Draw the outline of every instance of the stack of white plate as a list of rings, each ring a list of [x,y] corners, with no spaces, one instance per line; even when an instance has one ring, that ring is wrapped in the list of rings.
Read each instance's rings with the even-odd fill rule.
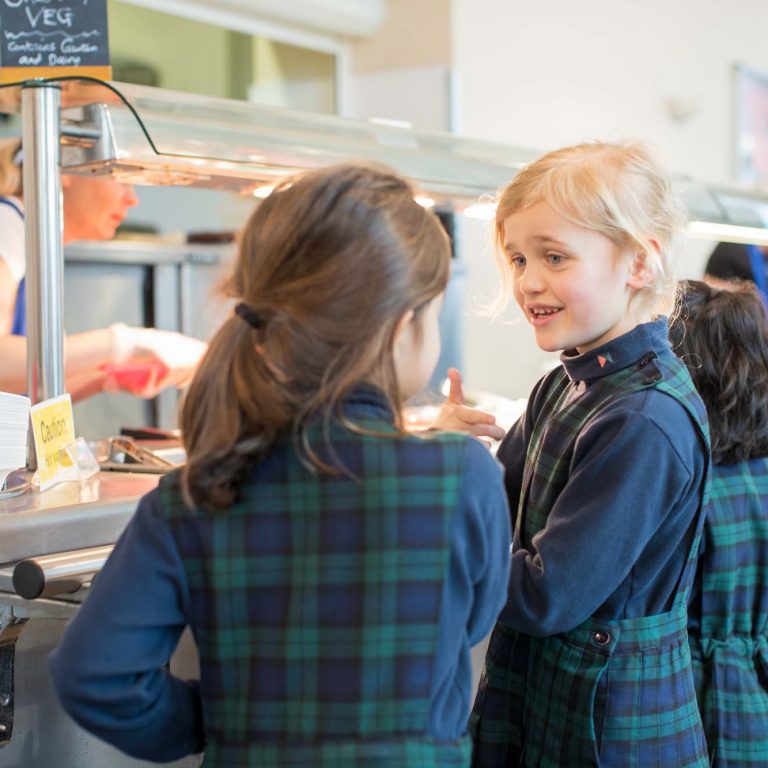
[[[29,398],[14,394],[0,392],[0,490],[4,486],[6,477],[12,471],[25,465],[26,461],[27,438],[31,403]]]

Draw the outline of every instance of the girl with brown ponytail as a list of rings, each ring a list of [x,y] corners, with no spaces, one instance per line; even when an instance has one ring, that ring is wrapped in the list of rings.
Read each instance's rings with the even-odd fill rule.
[[[419,206],[408,183],[385,169],[347,165],[316,171],[283,183],[255,210],[242,235],[239,257],[226,289],[238,301],[236,310],[215,336],[189,390],[182,415],[188,464],[145,498],[54,657],[51,669],[64,706],[83,726],[136,757],[165,761],[205,749],[205,766],[469,766],[471,748],[465,729],[471,691],[470,647],[486,635],[505,598],[510,539],[509,520],[499,468],[483,446],[468,435],[444,432],[411,435],[402,429],[401,404],[427,383],[439,353],[437,318],[450,267],[448,241],[435,215]],[[200,651],[200,687],[172,678],[163,667],[185,625],[192,626]]]

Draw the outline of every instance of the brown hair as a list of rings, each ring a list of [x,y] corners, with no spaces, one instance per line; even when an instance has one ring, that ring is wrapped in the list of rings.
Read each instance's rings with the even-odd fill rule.
[[[543,201],[547,203],[560,215],[578,225],[599,232],[623,249],[631,249],[643,254],[653,277],[651,284],[637,292],[633,300],[652,313],[666,313],[671,309],[674,298],[674,282],[671,266],[671,257],[676,234],[684,219],[682,206],[672,191],[670,180],[645,147],[638,143],[617,143],[588,142],[553,150],[520,170],[513,180],[500,194],[495,217],[495,236],[504,281],[502,303],[510,297],[512,275],[504,258],[504,222],[511,215]]]
[[[758,291],[749,283],[734,283],[733,289],[717,289],[698,281],[682,281],[678,290],[679,312],[669,332],[673,347],[686,365],[707,409],[711,432],[713,461],[717,464],[730,464],[768,455],[768,314]]]
[[[399,391],[393,360],[394,335],[398,321],[410,309],[418,312],[446,288],[450,267],[450,244],[436,216],[414,202],[414,191],[406,181],[384,168],[341,164],[283,181],[255,210],[242,233],[237,261],[224,290],[245,304],[252,324],[236,314],[227,319],[214,338],[186,396],[180,419],[188,458],[181,477],[186,503],[222,511],[237,499],[237,487],[252,460],[266,454],[280,435],[293,432],[300,460],[317,470],[333,471],[304,440],[307,419],[319,415],[329,420],[351,388],[362,382],[372,382],[382,390],[394,412],[396,428],[401,429]]]
[[[0,140],[0,195],[23,197],[22,174],[22,170],[20,166],[16,161],[16,156],[21,147],[21,140],[17,138],[13,139],[6,139]]]

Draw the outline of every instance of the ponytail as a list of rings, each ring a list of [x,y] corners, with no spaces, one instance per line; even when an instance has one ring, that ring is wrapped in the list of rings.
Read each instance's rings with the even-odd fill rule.
[[[225,509],[236,500],[236,489],[251,461],[263,455],[272,445],[276,437],[290,422],[290,416],[281,397],[280,390],[254,347],[254,332],[239,316],[233,316],[227,320],[212,341],[184,399],[181,415],[181,426],[188,457],[182,476],[182,488],[185,501],[191,508],[198,502],[211,509]],[[251,423],[260,425],[258,431],[248,430]]]
[[[181,474],[185,503],[212,511],[225,509],[233,504],[250,463],[264,456],[279,438],[293,436],[298,459],[313,471],[332,473],[343,470],[324,461],[316,446],[308,445],[306,426],[312,418],[328,420],[340,414],[343,397],[363,381],[380,388],[394,415],[394,427],[400,429],[400,395],[393,359],[393,344],[397,323],[406,312],[425,305],[445,289],[450,269],[450,243],[435,214],[414,202],[414,191],[405,180],[385,169],[346,164],[319,170],[286,180],[257,207],[243,231],[237,259],[224,291],[241,303],[214,338],[186,396],[180,418],[188,461]]]

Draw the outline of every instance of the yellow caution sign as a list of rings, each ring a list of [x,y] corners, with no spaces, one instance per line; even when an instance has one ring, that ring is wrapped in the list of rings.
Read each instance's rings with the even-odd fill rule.
[[[74,421],[71,398],[68,393],[39,403],[33,406],[30,411],[34,442],[38,466],[38,477],[40,490],[43,491],[59,482],[77,478],[77,469],[65,448],[75,440]]]

